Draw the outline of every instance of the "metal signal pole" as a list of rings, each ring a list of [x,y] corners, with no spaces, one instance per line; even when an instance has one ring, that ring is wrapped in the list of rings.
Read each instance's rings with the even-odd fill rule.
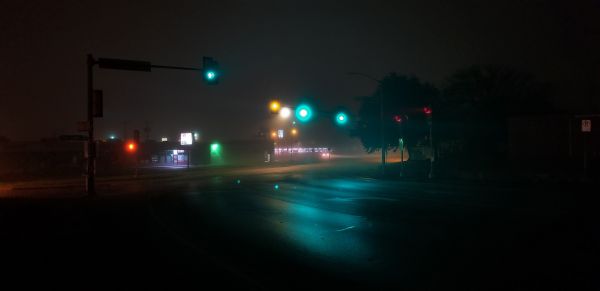
[[[87,85],[88,89],[87,106],[87,120],[88,130],[87,153],[87,158],[86,187],[86,191],[88,195],[95,195],[95,169],[96,159],[94,136],[94,127],[93,96],[94,92],[93,85],[93,68],[95,61],[92,55],[88,53],[87,58],[87,78],[88,76]]]

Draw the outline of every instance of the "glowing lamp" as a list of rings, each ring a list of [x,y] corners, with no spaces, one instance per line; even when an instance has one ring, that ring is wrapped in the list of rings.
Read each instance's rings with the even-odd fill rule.
[[[336,114],[335,120],[338,125],[345,125],[348,121],[348,117],[344,112],[340,112]]]
[[[296,109],[296,110],[295,114],[297,119],[302,122],[306,122],[310,120],[312,117],[312,111],[311,107],[305,104],[300,104]]]
[[[269,107],[270,111],[274,113],[278,112],[280,110],[281,106],[280,102],[275,100],[274,100],[270,102]]]

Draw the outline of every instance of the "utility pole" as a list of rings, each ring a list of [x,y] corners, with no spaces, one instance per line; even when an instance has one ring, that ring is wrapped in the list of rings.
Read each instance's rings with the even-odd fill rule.
[[[94,131],[94,127],[93,104],[93,95],[94,91],[93,86],[93,68],[95,61],[92,55],[88,53],[87,58],[87,72],[88,78],[87,82],[88,88],[87,109],[88,139],[87,143],[86,178],[86,191],[88,195],[95,195],[95,159],[96,155],[95,150]]]
[[[134,174],[134,178],[138,178],[139,166],[139,159],[138,150],[136,150],[134,154],[135,165]],[[139,143],[138,144],[139,146]]]
[[[190,148],[187,152],[187,169],[191,168],[190,167],[191,154],[191,150]]]
[[[146,120],[144,130],[145,136],[145,140],[148,141],[150,140],[150,135],[151,129],[149,125],[149,122],[147,121]]]

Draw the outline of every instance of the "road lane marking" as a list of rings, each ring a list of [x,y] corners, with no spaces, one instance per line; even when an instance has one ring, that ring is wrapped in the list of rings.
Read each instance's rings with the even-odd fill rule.
[[[370,197],[353,197],[349,199],[356,200],[379,200],[391,202],[395,202],[399,201],[398,199],[385,197],[377,196],[374,196]]]
[[[340,232],[355,228],[355,226],[348,226],[348,227],[341,229],[335,230],[338,232]]]
[[[325,200],[333,201],[350,202],[353,200],[349,198],[345,198],[335,197],[333,198],[329,198]]]

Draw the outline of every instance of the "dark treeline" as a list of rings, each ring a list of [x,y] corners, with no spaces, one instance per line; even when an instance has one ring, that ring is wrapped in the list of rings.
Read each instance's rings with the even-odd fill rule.
[[[505,160],[508,153],[508,118],[516,116],[556,113],[552,84],[539,81],[531,74],[503,66],[495,65],[475,65],[457,71],[451,75],[438,87],[415,76],[392,73],[382,79],[376,91],[370,96],[361,98],[357,121],[354,125],[351,135],[360,138],[367,152],[379,151],[382,144],[380,114],[381,98],[384,103],[383,111],[385,144],[393,150],[397,150],[401,137],[411,156],[411,160],[417,158],[418,148],[429,146],[430,131],[431,127],[436,158],[461,160],[464,165],[495,165],[497,161]],[[426,113],[430,108],[431,114]]]

